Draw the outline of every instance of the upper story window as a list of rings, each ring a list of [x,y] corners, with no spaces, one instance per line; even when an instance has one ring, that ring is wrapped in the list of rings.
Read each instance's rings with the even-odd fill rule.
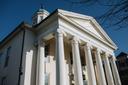
[[[0,53],[0,65],[1,63],[1,58],[3,54],[4,53]]]
[[[4,53],[0,53],[0,57],[2,57],[2,54]]]
[[[11,49],[11,47],[8,47],[7,49],[5,62],[4,67],[7,67],[8,65],[10,55]]]
[[[2,77],[1,81],[1,85],[6,85],[6,77]]]
[[[37,24],[37,18],[35,16],[33,19],[33,25]]]

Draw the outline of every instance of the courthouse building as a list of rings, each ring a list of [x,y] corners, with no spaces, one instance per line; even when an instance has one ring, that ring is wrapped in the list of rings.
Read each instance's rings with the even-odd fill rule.
[[[0,43],[0,85],[121,85],[120,79],[115,62],[116,60],[114,53],[114,51],[118,48],[106,33],[93,17],[85,15],[67,11],[59,9],[55,10],[52,14],[43,9],[39,9],[32,17],[32,25],[23,22],[18,26],[4,39]]]

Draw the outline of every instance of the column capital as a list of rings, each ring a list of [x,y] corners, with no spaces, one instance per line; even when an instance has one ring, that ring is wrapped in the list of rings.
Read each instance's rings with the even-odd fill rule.
[[[55,35],[64,36],[62,35],[67,36],[66,32],[65,32],[61,29],[60,28],[56,30]]]
[[[106,52],[105,51],[102,55],[104,56],[102,56],[104,60],[104,58],[109,58],[110,54]]]
[[[100,48],[96,48],[97,51],[101,53],[102,53],[102,50]]]
[[[102,53],[102,50],[99,48],[95,47],[93,50],[93,52],[97,52]]]
[[[106,52],[104,53],[106,57],[110,57],[110,54]]]
[[[38,45],[45,45],[45,40],[41,40],[43,39],[39,40],[38,41]]]
[[[58,29],[57,28],[56,33],[61,34],[63,34],[63,30],[62,29]]]
[[[112,56],[113,60],[116,61],[117,60],[115,56],[115,53],[113,51]]]
[[[71,40],[72,43],[79,43],[80,42],[79,38],[78,38],[74,36],[73,36]]]
[[[112,61],[116,61],[116,57],[114,56],[112,56],[111,59]]]
[[[85,47],[88,49],[90,48],[91,50],[93,48],[91,44],[87,43],[85,43],[84,46]]]

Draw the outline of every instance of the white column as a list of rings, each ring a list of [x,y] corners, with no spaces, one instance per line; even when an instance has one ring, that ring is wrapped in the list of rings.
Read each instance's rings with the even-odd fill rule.
[[[116,64],[115,62],[116,58],[115,59],[113,55],[111,59],[111,64],[114,77],[114,78],[116,85],[121,85],[121,83],[119,75]]]
[[[102,61],[100,53],[100,51],[101,50],[97,49],[93,52],[95,52],[96,63],[98,74],[99,78],[98,76],[99,80],[98,78],[99,84],[100,85],[106,85],[106,82],[104,72]]]
[[[37,65],[38,63],[37,67],[38,65],[37,70],[38,68],[37,73],[37,80],[36,84],[39,85],[45,85],[45,80],[44,67],[44,60],[45,56],[44,53],[45,55],[44,50],[44,46],[45,48],[44,42],[40,41],[39,40],[38,49],[38,54],[37,58],[38,56],[37,61],[38,62]]]
[[[107,79],[108,85],[114,85],[114,83],[111,69],[108,57],[109,57],[107,53],[105,53],[104,60],[105,70]]]
[[[25,66],[25,73],[24,77],[25,75],[24,80],[24,84],[22,85],[31,85],[32,80],[31,82],[32,72],[32,66],[33,54],[33,50],[30,50],[30,52],[26,52]]]
[[[90,45],[87,43],[84,47],[85,54],[86,58],[87,72],[88,78],[88,85],[96,85],[96,79],[95,75],[93,62],[92,57]]]
[[[66,77],[66,72],[65,63],[64,50],[64,44],[62,30],[60,30],[58,29],[56,33],[56,85],[66,85],[67,82],[65,81],[67,80]]]
[[[75,85],[83,85],[83,78],[82,73],[81,62],[80,57],[79,46],[78,39],[74,38],[73,37],[72,44],[72,49],[73,59],[74,73]]]

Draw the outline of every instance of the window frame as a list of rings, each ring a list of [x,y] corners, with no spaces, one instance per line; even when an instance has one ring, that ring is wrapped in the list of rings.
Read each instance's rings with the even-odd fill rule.
[[[5,62],[4,67],[7,67],[9,62],[10,52],[11,54],[11,47],[10,45],[7,49],[5,58]]]

